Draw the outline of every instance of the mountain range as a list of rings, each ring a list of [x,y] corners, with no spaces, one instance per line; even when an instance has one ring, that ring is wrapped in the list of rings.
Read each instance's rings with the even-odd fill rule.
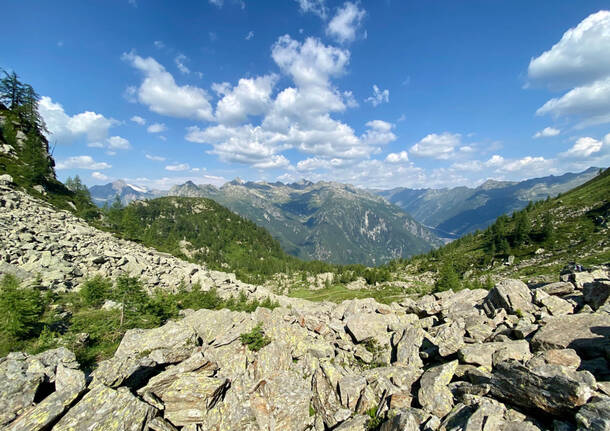
[[[422,253],[442,244],[434,234],[396,206],[388,203],[385,199],[349,185],[330,182],[313,183],[306,181],[291,184],[258,182],[246,182],[236,179],[218,188],[208,185],[198,186],[191,182],[171,188],[167,194],[174,196],[210,198],[268,230],[288,253],[307,260],[313,259],[345,264],[358,263],[368,265],[377,265],[393,259]]]
[[[486,227],[493,223],[498,216],[511,213],[525,207],[529,201],[537,201],[566,192],[590,180],[599,172],[599,168],[591,167],[583,172],[529,179],[519,182],[488,180],[476,188],[462,187],[435,189],[420,189],[398,188],[387,190],[370,190],[401,208],[419,222],[431,228],[441,237],[456,238]]]

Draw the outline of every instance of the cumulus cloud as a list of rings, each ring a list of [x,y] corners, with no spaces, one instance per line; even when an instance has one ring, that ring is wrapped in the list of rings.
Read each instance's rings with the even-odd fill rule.
[[[247,79],[243,78],[239,80],[238,85],[232,88],[226,83],[214,85],[216,92],[225,96],[218,102],[215,116],[217,121],[224,124],[235,124],[240,123],[246,120],[248,116],[255,115],[260,115],[266,112],[271,103],[271,96],[273,88],[277,80],[277,75],[268,75],[259,77]]]
[[[143,73],[144,79],[138,88],[134,88],[133,95],[141,103],[148,106],[150,110],[156,113],[173,117],[200,120],[213,120],[212,109],[207,92],[200,88],[188,85],[180,86],[175,82],[174,78],[164,67],[151,57],[143,58],[131,52],[122,54],[122,59],[136,69]]]
[[[383,103],[389,103],[389,89],[381,90],[377,85],[373,85],[373,95],[364,100],[370,103],[375,107]]]
[[[126,150],[131,148],[129,140],[119,136],[113,136],[107,139],[107,147],[111,149],[115,149]]]
[[[537,139],[540,138],[551,137],[556,136],[560,134],[560,130],[552,127],[547,127],[542,130],[535,133],[533,137],[533,138]]]
[[[366,123],[368,129],[362,137],[362,140],[368,144],[373,145],[381,145],[386,144],[392,142],[396,140],[396,135],[392,131],[394,125],[388,122],[380,120],[374,120]]]
[[[588,159],[595,156],[599,156],[610,152],[610,132],[601,141],[590,137],[582,137],[576,140],[575,144],[568,150],[558,155],[562,158],[569,159]]]
[[[185,171],[190,169],[190,167],[188,163],[179,163],[181,164],[177,164],[169,165],[165,166],[165,170],[170,171],[178,172],[181,171]]]
[[[408,159],[408,155],[406,151],[402,151],[398,153],[389,153],[386,157],[386,162],[391,163],[401,163],[406,162],[410,159]]]
[[[461,145],[461,135],[445,132],[441,134],[430,134],[426,136],[410,148],[411,154],[421,157],[428,157],[443,160],[453,157],[455,153],[455,149]]]
[[[65,160],[58,162],[56,166],[57,170],[73,169],[77,169],[98,170],[108,169],[112,167],[110,164],[103,162],[97,162],[90,156],[85,155],[81,156],[76,156],[70,157]]]
[[[166,131],[167,129],[166,125],[163,123],[156,123],[149,125],[147,128],[147,132],[150,133],[160,133]]]
[[[91,174],[91,177],[97,180],[103,181],[107,181],[111,178],[106,175],[100,172],[96,171]]]
[[[318,15],[321,19],[326,19],[327,15],[327,9],[325,4],[325,0],[296,0],[299,4],[299,8],[301,12],[306,13],[310,12]]]
[[[579,120],[579,127],[610,122],[610,11],[600,11],[589,16],[576,26],[565,32],[560,41],[549,50],[529,62],[528,75],[531,83],[546,85],[554,90],[571,89],[561,96],[552,98],[536,111],[537,115],[550,115],[556,117],[571,117]]]
[[[328,24],[326,31],[327,35],[331,36],[341,43],[352,42],[356,37],[356,33],[361,24],[363,19],[366,14],[364,10],[359,8],[357,4],[350,2],[345,2],[343,6],[338,9],[336,14]]]
[[[146,120],[145,119],[141,117],[136,115],[137,116],[134,116],[129,120],[139,125],[143,125],[146,124]]]
[[[39,111],[45,122],[50,133],[49,139],[60,144],[68,144],[73,142],[78,139],[84,138],[88,144],[103,143],[107,138],[109,129],[120,122],[111,118],[107,118],[102,115],[91,111],[87,111],[70,116],[65,111],[61,104],[53,102],[50,97],[43,96],[39,103]]]

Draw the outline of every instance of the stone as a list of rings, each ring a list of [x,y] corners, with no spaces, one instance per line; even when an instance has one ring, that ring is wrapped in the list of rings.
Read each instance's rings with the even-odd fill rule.
[[[364,377],[352,375],[348,375],[340,379],[338,385],[341,404],[346,408],[355,411],[361,396],[367,384],[366,380]]]
[[[556,282],[544,285],[539,288],[550,295],[556,295],[561,296],[570,294],[574,292],[575,286],[571,282],[567,282],[559,281],[561,282]]]
[[[270,429],[304,431],[313,423],[313,417],[309,417],[309,408],[312,395],[309,382],[292,371],[284,371],[268,380],[263,380],[257,384],[249,398],[251,407],[255,415],[257,423],[260,429]]]
[[[138,329],[132,329],[127,331],[122,340],[115,354],[115,357],[124,357],[132,355],[137,355],[143,352],[149,352],[158,348],[174,349],[187,346],[197,347],[197,333],[187,324],[184,321],[176,322],[171,321],[160,327],[146,330]]]
[[[531,355],[528,341],[523,340],[516,341],[500,342],[492,342],[479,344],[467,345],[462,348],[458,351],[458,357],[462,363],[471,364],[485,367],[486,369],[491,370],[493,363],[493,355],[498,351],[504,349],[512,353],[513,359],[527,360]]]
[[[100,431],[142,431],[156,414],[157,410],[153,407],[133,396],[127,388],[114,389],[99,385],[90,390],[75,406],[71,407],[53,428],[53,431],[72,431],[77,430]]]
[[[535,334],[531,341],[532,346],[535,351],[541,350],[560,349],[570,348],[575,350],[579,355],[588,358],[592,358],[602,356],[607,349],[610,349],[610,314],[595,313],[589,314],[578,313],[574,315],[559,316],[547,318],[545,325]]]
[[[544,364],[559,365],[576,370],[580,367],[581,360],[574,349],[552,349],[551,350],[540,352],[528,361],[528,366],[539,366]]]
[[[418,419],[411,411],[404,409],[399,409],[392,417],[381,425],[380,431],[419,431],[419,427],[420,423]]]
[[[591,306],[594,311],[606,304],[610,303],[610,280],[596,280],[592,282],[585,283],[583,287],[583,291],[584,301]]]
[[[546,365],[530,368],[512,360],[496,364],[490,383],[491,387],[491,394],[500,399],[505,400],[515,405],[527,408],[536,408],[542,412],[557,416],[563,415],[575,408],[584,405],[593,394],[596,386],[595,380],[591,374],[585,371],[575,371],[568,368],[556,365]]]
[[[434,342],[438,347],[440,356],[445,357],[455,353],[464,345],[464,328],[460,326],[457,322],[452,322],[454,323],[441,325],[436,333],[434,338]]]
[[[550,314],[554,316],[569,314],[573,313],[574,309],[573,305],[567,301],[558,297],[550,295],[544,291],[537,288],[534,292],[534,301],[540,306],[546,307]]]
[[[13,178],[11,175],[7,174],[3,174],[1,175],[0,176],[0,185],[11,186],[9,185],[13,184]]]
[[[336,428],[333,429],[336,431],[366,431],[369,429],[368,426],[370,419],[367,415],[356,415],[348,420],[344,422]]]
[[[386,335],[388,326],[387,319],[384,315],[374,314],[358,314],[349,316],[346,322],[346,328],[357,344],[364,341]]]
[[[424,372],[420,380],[420,388],[418,392],[418,399],[423,408],[433,414],[439,417],[444,417],[450,412],[454,404],[452,393],[447,387],[453,376],[458,365],[458,361],[457,360],[433,367]]]
[[[578,426],[578,430],[602,431],[606,431],[610,430],[610,397],[592,397],[588,403],[581,407],[575,416],[576,421]]]
[[[352,412],[351,410],[343,408],[337,394],[329,382],[321,368],[318,367],[312,379],[312,384],[313,396],[312,403],[316,412],[321,415],[324,423],[328,428],[332,428],[339,423],[351,416]]]
[[[423,368],[423,363],[420,357],[419,352],[421,346],[425,335],[424,331],[415,327],[410,327],[405,329],[402,335],[395,344],[395,352],[396,359],[395,364],[406,367]]]
[[[148,425],[149,430],[154,431],[177,431],[179,430],[170,423],[164,419],[160,417],[156,417],[149,422]]]
[[[514,314],[528,312],[533,312],[535,309],[533,305],[530,290],[527,285],[519,280],[511,279],[504,279],[497,283],[489,293],[485,301],[486,304],[490,309],[495,310],[503,308],[510,314]]]

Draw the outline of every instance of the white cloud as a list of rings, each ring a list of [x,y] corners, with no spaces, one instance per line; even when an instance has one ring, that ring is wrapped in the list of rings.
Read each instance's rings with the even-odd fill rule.
[[[244,39],[246,40],[250,40],[254,38],[254,32],[252,31],[248,31],[250,32],[246,35]]]
[[[151,57],[143,58],[132,52],[123,54],[122,59],[144,74],[144,79],[140,86],[134,92],[139,102],[148,106],[150,110],[159,114],[174,117],[201,120],[213,120],[212,109],[206,91],[200,88],[188,85],[182,86],[177,85],[173,77],[164,67]]]
[[[556,88],[568,88],[592,82],[607,77],[610,73],[610,11],[600,11],[585,18],[576,28],[572,28],[565,32],[560,41],[549,50],[545,52],[538,57],[531,60],[528,69],[528,76],[532,81],[546,84]]]
[[[107,144],[108,148],[115,149],[126,150],[131,148],[130,144],[128,140],[122,137],[118,136],[113,136],[107,139]]]
[[[402,151],[398,153],[389,153],[386,157],[386,162],[391,163],[401,163],[406,162],[410,159],[408,159],[408,155],[406,151]]]
[[[448,159],[454,156],[455,152],[455,149],[461,145],[461,135],[445,132],[441,134],[429,134],[410,148],[410,153],[420,157],[429,157],[442,160]]]
[[[56,166],[56,170],[73,169],[78,169],[99,170],[108,169],[113,167],[107,163],[103,162],[95,162],[91,156],[74,156],[62,161],[58,162]]]
[[[177,67],[181,73],[186,74],[190,74],[190,70],[185,64],[185,62],[189,60],[188,59],[184,54],[180,54],[175,57],[174,61]]]
[[[137,116],[134,116],[129,120],[139,125],[143,125],[146,124],[146,120],[145,119],[141,117],[136,115]]]
[[[610,132],[601,141],[590,137],[580,137],[571,148],[565,152],[559,154],[559,157],[567,159],[587,159],[593,156],[599,156],[610,152]]]
[[[155,161],[165,161],[166,159],[165,157],[150,155],[151,154],[146,154],[145,157],[150,160]]]
[[[540,108],[536,112],[537,115],[544,115],[549,114],[555,117],[566,116],[573,116],[581,119],[580,126],[599,124],[610,122],[610,75],[608,78],[594,82],[592,84],[574,88],[561,97],[552,99],[548,101]]]
[[[356,3],[349,2],[345,2],[343,6],[338,9],[336,14],[328,24],[326,31],[327,35],[331,36],[341,43],[352,42],[356,37],[356,32],[360,25],[366,13],[363,9],[359,9]]]
[[[120,123],[112,118],[107,118],[100,114],[91,111],[87,111],[71,116],[66,114],[63,107],[58,103],[54,103],[50,97],[43,96],[39,103],[39,111],[45,122],[50,133],[49,140],[61,144],[69,144],[80,138],[85,138],[86,142],[90,144],[101,143],[107,138],[109,128]]]
[[[380,120],[375,120],[365,123],[368,129],[362,137],[363,141],[370,145],[381,145],[386,144],[392,142],[396,140],[396,135],[392,131],[394,125],[388,122]]]
[[[310,12],[316,14],[321,18],[325,20],[327,16],[327,9],[325,4],[325,0],[295,0],[299,3],[299,7],[301,12],[306,13]]]
[[[110,179],[108,176],[100,172],[96,171],[91,174],[91,177],[97,180],[104,181],[106,181]]]
[[[217,84],[213,88],[220,94],[225,96],[217,103],[216,114],[216,120],[221,123],[226,124],[234,124],[243,122],[251,115],[260,115],[266,112],[271,104],[271,94],[277,79],[277,75],[268,75],[259,77],[247,79],[243,78],[239,80],[238,85],[231,89],[227,83]]]
[[[188,163],[179,163],[181,164],[177,164],[169,165],[165,166],[165,170],[177,172],[181,171],[185,171],[190,169],[190,167]]]
[[[377,85],[373,85],[373,95],[364,100],[370,103],[375,107],[383,103],[389,103],[389,89],[382,90],[381,91]]]
[[[157,49],[161,49],[165,48],[165,45],[163,41],[157,40],[158,41],[154,41],[153,44]]]
[[[270,159],[256,163],[252,165],[254,168],[261,169],[265,169],[284,168],[290,165],[289,161],[282,155],[273,155]]]
[[[221,8],[223,6],[224,2],[224,0],[209,0],[209,3],[219,8]]]
[[[587,17],[575,27],[566,31],[560,41],[537,58],[531,60],[528,69],[528,77],[533,84],[546,84],[552,89],[558,90],[571,89],[560,97],[552,98],[536,111],[537,115],[551,115],[555,117],[569,117],[579,120],[578,127],[610,122],[610,11],[600,11]]]
[[[272,48],[272,58],[281,69],[292,77],[297,86],[301,87],[320,86],[327,86],[330,78],[340,76],[345,72],[345,68],[349,61],[350,53],[346,50],[331,46],[326,46],[317,39],[308,37],[303,44],[293,39],[288,34],[279,38]]]
[[[147,128],[147,132],[150,133],[160,133],[166,131],[167,129],[166,125],[163,123],[156,123],[149,125]]]
[[[452,164],[451,169],[459,171],[466,171],[475,172],[483,170],[484,164],[477,160],[467,160],[469,161],[457,162]]]
[[[561,131],[558,129],[551,127],[547,127],[542,130],[534,134],[533,138],[537,139],[538,138],[551,137],[559,135]]]
[[[359,105],[354,96],[352,91],[344,91],[343,94],[343,98],[345,105],[349,108],[355,108],[359,106]]]

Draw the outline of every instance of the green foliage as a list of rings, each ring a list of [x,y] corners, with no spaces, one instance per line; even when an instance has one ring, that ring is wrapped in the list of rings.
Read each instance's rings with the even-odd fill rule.
[[[458,275],[455,270],[453,264],[448,260],[443,263],[443,264],[439,272],[438,278],[435,284],[435,291],[460,290],[460,281]]]
[[[28,337],[36,335],[39,319],[43,311],[43,300],[39,290],[30,288],[21,288],[17,279],[13,276],[6,274],[0,282],[0,326],[3,340],[21,340]]]
[[[382,418],[377,415],[378,411],[378,407],[376,406],[375,406],[366,411],[366,413],[369,417],[370,418],[367,423],[367,430],[371,431],[375,431],[379,429],[380,428],[383,421]]]
[[[271,339],[264,334],[262,327],[262,323],[258,323],[250,332],[241,334],[240,336],[240,340],[242,344],[247,346],[251,351],[258,351],[267,345],[271,343]]]
[[[84,282],[81,286],[79,293],[84,303],[89,306],[94,307],[98,307],[102,305],[105,300],[109,298],[112,288],[112,283],[99,275],[96,275],[95,277]]]

